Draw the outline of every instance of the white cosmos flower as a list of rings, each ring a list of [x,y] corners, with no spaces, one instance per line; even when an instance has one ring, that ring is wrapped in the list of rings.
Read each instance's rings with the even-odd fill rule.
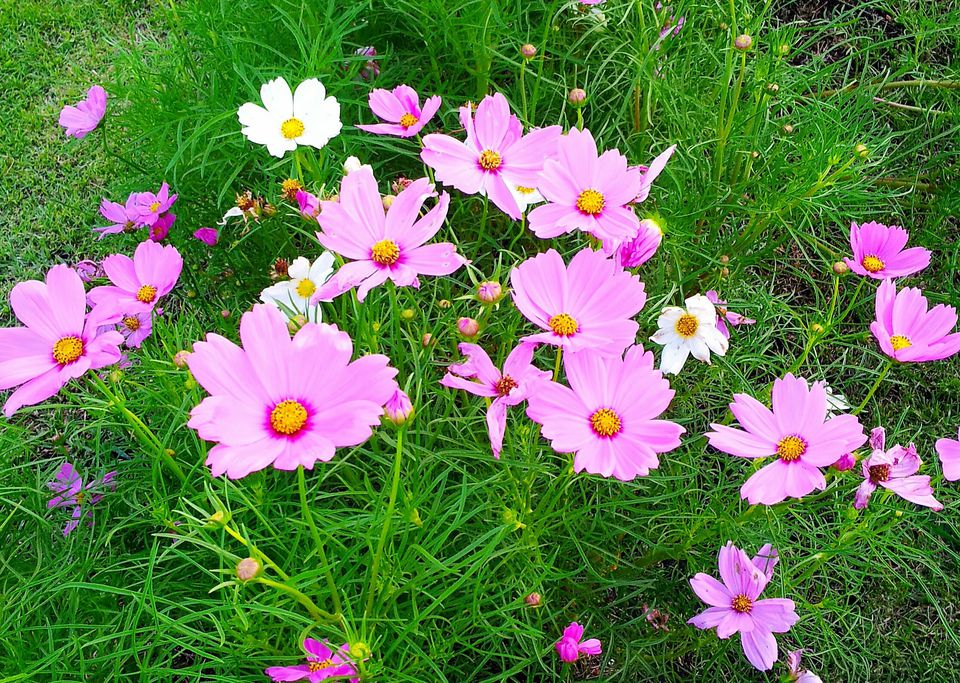
[[[529,206],[546,201],[536,188],[525,187],[508,184],[508,189],[516,201],[521,213],[526,213]]]
[[[311,322],[321,322],[321,309],[319,304],[310,305],[311,297],[333,273],[334,256],[330,253],[325,251],[311,264],[307,258],[299,257],[290,264],[288,271],[290,279],[279,282],[263,290],[260,296],[262,302],[276,306],[290,319],[302,314]]]
[[[664,346],[661,356],[660,368],[664,373],[677,374],[682,368],[687,358],[691,354],[697,359],[710,364],[710,351],[723,357],[728,349],[728,342],[716,327],[716,312],[713,304],[704,295],[696,295],[685,299],[686,308],[676,307],[665,307],[658,319],[659,330],[651,337],[651,341]]]
[[[242,133],[253,142],[266,145],[270,154],[279,157],[301,145],[322,148],[341,131],[340,106],[335,97],[327,97],[324,86],[318,79],[309,79],[301,82],[294,94],[285,80],[281,77],[264,84],[260,91],[263,107],[253,103],[243,103],[238,112],[238,118],[243,127]]]
[[[372,174],[373,168],[368,164],[362,164],[358,157],[354,156],[349,156],[343,164],[343,171],[345,175],[365,168],[370,169]]]

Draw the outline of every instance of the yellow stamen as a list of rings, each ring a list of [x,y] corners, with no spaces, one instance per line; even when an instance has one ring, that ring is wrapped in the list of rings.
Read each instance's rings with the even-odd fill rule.
[[[891,345],[894,351],[898,351],[912,346],[912,343],[908,337],[901,335],[893,335],[890,339]]]
[[[292,179],[287,179],[282,182],[282,193],[285,199],[289,201],[295,201],[297,192],[303,189],[303,186],[299,180],[291,178]]]
[[[740,613],[748,613],[752,610],[753,602],[749,597],[744,594],[740,594],[735,596],[732,602],[732,609]]]
[[[605,205],[605,198],[603,194],[596,190],[592,189],[586,189],[580,193],[576,202],[576,208],[584,214],[595,215],[601,213]]]
[[[404,129],[408,129],[413,126],[418,122],[418,117],[417,117],[411,113],[406,113],[400,117],[399,123]]]
[[[143,303],[151,303],[155,300],[157,293],[157,289],[151,285],[142,285],[136,295],[137,300]]]
[[[290,118],[281,123],[281,134],[288,139],[295,139],[299,137],[303,134],[305,129],[304,124],[300,119],[294,118]]]
[[[303,298],[308,298],[313,295],[317,288],[315,284],[310,279],[303,279],[296,285],[296,291],[299,296]]]
[[[608,408],[601,408],[594,412],[590,418],[591,427],[598,436],[605,437],[610,437],[615,435],[621,431],[622,427],[622,423],[618,414],[614,411]]]
[[[296,400],[284,400],[277,404],[270,413],[270,422],[273,429],[277,433],[290,436],[296,434],[303,428],[307,421],[308,415],[306,408]]]
[[[800,458],[807,451],[807,442],[799,436],[791,435],[780,440],[777,445],[777,454],[784,462],[792,462]]]
[[[497,170],[501,165],[502,161],[499,153],[491,150],[483,150],[480,155],[479,160],[479,164],[482,169],[489,171]]]
[[[394,241],[387,239],[376,242],[371,249],[371,259],[375,262],[382,265],[390,266],[394,264],[399,260],[400,252],[398,245]]]
[[[83,354],[84,346],[82,339],[75,336],[68,336],[60,339],[55,342],[53,348],[53,357],[56,362],[61,365],[66,365],[75,361]]]
[[[503,375],[497,382],[495,386],[497,392],[499,396],[507,396],[512,390],[518,386],[518,384],[510,375]]]
[[[535,191],[535,188],[528,187],[522,186],[517,186],[516,189],[519,193],[524,195],[531,194]]]
[[[149,207],[151,212],[156,213],[159,209],[161,205],[162,204],[158,201],[154,201]]]
[[[568,337],[573,335],[579,331],[579,323],[571,316],[565,313],[552,316],[549,322],[549,326],[556,336]]]
[[[677,321],[675,324],[675,331],[681,338],[688,339],[694,337],[699,327],[699,322],[695,315],[684,313]]]
[[[884,269],[885,265],[881,259],[874,255],[867,255],[862,260],[862,265],[865,270],[871,273],[875,273]]]
[[[132,316],[128,316],[123,318],[122,322],[127,329],[131,331],[136,331],[140,328],[141,324],[140,320],[136,317]]]
[[[333,666],[333,662],[329,659],[323,660],[314,660],[309,662],[308,665],[309,672],[314,673]]]

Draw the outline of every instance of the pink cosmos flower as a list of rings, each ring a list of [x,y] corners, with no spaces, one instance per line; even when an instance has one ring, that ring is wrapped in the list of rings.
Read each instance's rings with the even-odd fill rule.
[[[397,388],[393,395],[387,401],[384,407],[384,415],[388,421],[397,426],[401,426],[413,417],[415,410],[409,395],[401,389]]]
[[[744,654],[752,665],[760,671],[770,670],[778,657],[778,648],[774,633],[786,633],[799,618],[795,611],[795,604],[792,600],[779,598],[759,599],[760,595],[772,578],[774,568],[778,561],[777,551],[768,544],[763,546],[752,560],[740,549],[729,542],[720,550],[718,561],[721,582],[706,574],[698,572],[690,582],[695,594],[710,607],[687,622],[701,629],[717,628],[717,637],[725,640],[739,631]]]
[[[684,428],[672,422],[657,419],[667,408],[675,393],[660,371],[653,368],[653,355],[638,345],[629,348],[623,358],[606,356],[590,349],[563,356],[564,365],[570,388],[555,382],[542,382],[528,396],[527,416],[542,426],[542,432],[557,452],[575,452],[574,469],[626,481],[648,474],[659,465],[658,454],[678,448]]]
[[[427,99],[421,109],[418,93],[407,85],[399,85],[392,91],[381,89],[374,89],[368,96],[369,105],[374,114],[388,123],[369,125],[356,125],[357,128],[371,133],[396,136],[403,138],[415,136],[436,113],[441,105],[441,97],[436,95]]]
[[[120,357],[119,346],[124,338],[117,332],[98,333],[100,319],[92,313],[87,315],[83,283],[76,271],[64,265],[56,265],[48,271],[45,282],[31,280],[17,284],[10,293],[10,305],[23,327],[0,328],[0,391],[22,385],[7,398],[3,411],[8,418],[23,405],[35,405],[53,396],[72,379],[79,377],[90,369],[97,369],[117,362]]]
[[[142,343],[152,332],[152,323],[153,313],[150,311],[145,311],[119,317],[117,328],[124,337],[126,346],[132,348],[138,348]]]
[[[844,262],[856,273],[876,279],[887,279],[907,276],[920,271],[929,265],[931,252],[921,246],[903,250],[908,240],[909,232],[898,226],[887,226],[880,223],[870,222],[859,225],[853,221],[850,231],[850,240],[853,258],[845,258]]]
[[[63,127],[67,136],[72,136],[77,139],[81,139],[97,128],[105,115],[107,95],[104,89],[98,85],[94,85],[89,88],[86,98],[75,105],[65,105],[61,111],[59,118],[59,125]]]
[[[950,481],[955,481],[960,480],[960,434],[957,440],[942,438],[936,442],[935,447],[940,458],[944,476],[944,478]]]
[[[121,204],[102,199],[99,211],[104,218],[111,221],[111,225],[94,228],[94,232],[100,232],[98,240],[109,234],[114,234],[133,231],[137,228],[140,215],[140,211],[136,201],[136,192],[128,196],[125,204]]]
[[[429,134],[423,140],[422,161],[435,170],[436,179],[468,195],[479,194],[487,196],[496,206],[513,219],[519,219],[523,212],[510,188],[537,189],[545,160],[555,155],[562,128],[556,125],[522,134],[522,125],[517,117],[511,114],[506,98],[500,92],[483,99],[477,107],[475,118],[469,106],[460,107],[460,120],[466,132],[466,140],[462,142],[444,134]]]
[[[939,304],[928,311],[928,302],[919,289],[907,287],[898,293],[892,280],[885,280],[879,286],[875,302],[876,320],[871,323],[870,329],[885,354],[900,362],[920,362],[940,360],[960,352],[960,333],[950,333],[958,321],[955,307]]]
[[[177,194],[170,194],[168,184],[163,182],[158,193],[148,192],[134,193],[134,205],[138,213],[137,224],[142,225],[153,226],[163,213],[168,212],[177,199]]]
[[[706,434],[710,444],[719,450],[740,457],[753,459],[777,456],[774,461],[753,474],[741,488],[741,496],[753,504],[776,504],[790,497],[799,498],[827,486],[820,468],[830,466],[846,453],[852,452],[868,439],[856,415],[842,415],[827,419],[827,395],[822,381],[809,385],[805,379],[788,374],[784,378],[775,380],[772,392],[772,411],[747,394],[735,394],[730,408],[743,430],[712,423],[713,431]]]
[[[66,536],[76,529],[84,515],[88,518],[92,518],[93,514],[89,507],[98,503],[103,497],[103,493],[92,493],[106,489],[114,490],[116,486],[114,479],[118,472],[114,471],[106,473],[103,478],[93,480],[85,485],[80,475],[71,463],[65,461],[53,479],[46,483],[47,487],[56,494],[47,504],[48,509],[72,507],[71,518],[63,529],[63,535]]]
[[[86,259],[76,263],[73,267],[76,271],[83,282],[88,283],[95,279],[106,277],[99,262],[90,259]]]
[[[866,507],[874,491],[881,486],[909,501],[939,511],[944,507],[934,498],[929,476],[916,474],[922,464],[912,443],[905,448],[899,445],[885,451],[885,431],[881,426],[872,430],[870,438],[871,454],[862,461],[862,473],[864,480],[857,490],[854,505],[855,509],[862,509]]]
[[[274,306],[257,305],[240,319],[242,348],[216,334],[207,334],[206,341],[196,343],[186,363],[200,385],[211,394],[192,410],[189,425],[205,440],[217,442],[206,458],[214,476],[225,474],[234,480],[272,465],[275,469],[292,470],[301,465],[311,470],[317,461],[327,462],[334,457],[336,449],[366,442],[383,414],[384,406],[396,390],[396,370],[388,365],[389,359],[382,355],[369,355],[352,362],[353,344],[348,334],[331,325],[306,322],[291,339],[285,316]]]
[[[640,223],[639,231],[635,237],[620,244],[614,252],[614,258],[625,268],[634,268],[638,267],[650,259],[657,251],[662,241],[663,233],[659,225],[652,219],[642,219]]]
[[[751,319],[729,310],[726,306],[727,302],[719,299],[719,294],[714,290],[710,290],[706,292],[706,298],[712,302],[716,308],[717,318],[716,326],[718,330],[725,338],[729,339],[730,335],[727,325],[728,323],[732,326],[749,325],[755,324],[757,320]]]
[[[144,241],[139,244],[132,259],[122,254],[113,254],[102,261],[103,268],[113,285],[96,287],[89,292],[88,299],[95,306],[105,319],[118,314],[125,315],[151,311],[160,299],[171,291],[178,281],[183,265],[183,260],[176,248],[171,245],[163,246],[151,241]]]
[[[566,268],[559,252],[551,249],[521,263],[511,273],[512,293],[516,306],[526,318],[545,331],[525,337],[524,341],[556,345],[570,352],[591,348],[618,355],[635,340],[639,325],[632,319],[642,308],[646,299],[643,284],[638,277],[623,270],[617,263],[598,252],[585,248],[576,254]]]
[[[461,343],[459,347],[461,354],[467,357],[466,363],[451,365],[440,383],[445,387],[464,390],[474,395],[492,399],[488,404],[486,418],[490,443],[495,458],[499,459],[502,448],[508,407],[517,405],[526,399],[530,392],[542,382],[551,379],[551,372],[539,370],[531,363],[535,345],[522,343],[512,350],[505,360],[502,372],[495,367],[487,353],[475,344]]]
[[[643,203],[648,197],[653,184],[656,179],[663,171],[667,163],[674,153],[676,149],[676,145],[672,145],[654,159],[651,163],[649,167],[637,167],[641,174],[641,183],[637,195],[632,199],[633,203]]]
[[[789,680],[795,683],[823,683],[821,678],[807,669],[803,669],[800,667],[803,650],[801,649],[787,653],[787,664],[789,668]]]
[[[311,219],[316,218],[320,211],[320,201],[317,196],[304,190],[297,190],[296,197],[300,213],[306,218]]]
[[[318,641],[312,638],[306,638],[303,642],[303,648],[307,654],[307,663],[301,665],[267,668],[264,673],[271,677],[274,682],[281,682],[306,680],[310,683],[316,683],[323,680],[334,677],[344,681],[348,680],[352,683],[359,683],[358,673],[349,656],[349,644],[344,644],[335,651],[331,649],[329,641]]]
[[[572,622],[564,629],[562,638],[554,645],[562,662],[569,663],[576,662],[581,654],[592,656],[602,654],[601,643],[597,638],[582,640],[584,627],[576,622]]]
[[[218,239],[218,232],[215,228],[201,227],[196,230],[192,236],[210,247],[216,246]]]
[[[176,220],[176,215],[171,212],[167,212],[160,215],[154,224],[149,227],[149,239],[155,242],[161,242],[168,236],[170,229]]]
[[[424,244],[440,230],[447,214],[449,194],[441,193],[438,203],[421,218],[420,211],[426,199],[437,195],[427,178],[420,179],[398,194],[386,214],[372,171],[365,168],[343,176],[339,202],[323,202],[322,210],[317,219],[322,229],[317,235],[319,242],[326,248],[353,260],[340,268],[314,296],[313,303],[332,298],[358,285],[357,298],[362,302],[370,290],[390,279],[399,287],[408,286],[419,287],[418,275],[442,276],[451,274],[467,262],[451,243]]]
[[[557,158],[547,160],[537,187],[548,203],[537,207],[528,216],[530,227],[539,238],[549,238],[578,229],[591,234],[604,242],[605,252],[610,253],[621,243],[637,236],[639,229],[639,220],[630,204],[642,191],[642,175],[638,168],[628,168],[626,157],[616,150],[608,150],[599,155],[593,136],[589,130],[572,129],[559,140]]]

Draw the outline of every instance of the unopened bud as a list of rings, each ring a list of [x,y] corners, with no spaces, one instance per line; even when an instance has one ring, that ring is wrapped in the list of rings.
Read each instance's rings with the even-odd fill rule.
[[[208,517],[208,523],[215,525],[225,525],[229,522],[230,518],[228,514],[222,511],[218,510]]]
[[[391,207],[394,202],[396,198],[395,195],[387,194],[382,197],[382,204],[384,209],[387,210]]]
[[[779,85],[776,83],[769,83],[766,87],[768,92],[772,94],[776,94],[779,90]]]
[[[400,314],[401,318],[405,321],[409,321],[413,320],[415,316],[415,310],[408,308],[402,310]]]
[[[123,376],[123,372],[118,369],[114,369],[109,372],[108,377],[111,383],[117,384],[122,380]]]
[[[729,256],[725,254],[722,254],[719,259],[721,264],[725,264],[723,265],[729,264],[730,260]]]
[[[725,22],[720,22],[719,27],[722,30],[726,31],[729,27],[727,23]]]
[[[723,267],[720,272],[721,277],[725,278],[729,277],[730,272],[728,267]]]
[[[349,651],[351,658],[357,661],[363,661],[369,658],[372,654],[370,647],[361,641],[357,641],[357,642],[350,644]]]
[[[188,360],[190,356],[190,352],[185,350],[179,350],[173,357],[172,361],[175,366],[176,367],[181,369],[186,368],[188,364]]]
[[[413,508],[410,513],[409,518],[410,523],[414,524],[416,527],[421,528],[423,527],[423,523],[417,508]]]
[[[753,41],[751,37],[747,34],[741,34],[735,38],[734,47],[739,50],[744,51],[749,50],[752,46]]]
[[[853,468],[856,464],[856,459],[852,453],[845,453],[831,466],[838,471],[847,471]]]
[[[433,335],[430,333],[425,333],[422,337],[421,344],[425,348],[431,345],[433,341]]]
[[[444,299],[440,300],[439,300],[437,304],[439,308],[445,309],[449,309],[452,305],[452,304],[449,300]]]
[[[810,328],[812,333],[819,335],[823,333],[825,329],[823,325],[819,323],[813,323]]]
[[[226,319],[230,317],[231,313],[228,309],[222,309],[220,313],[222,317]]]
[[[243,559],[237,564],[236,571],[237,577],[242,581],[248,581],[258,576],[262,570],[262,566],[260,562],[253,558],[249,557]]]
[[[864,159],[869,156],[869,149],[866,145],[862,143],[858,143],[855,147],[854,151],[859,157]]]
[[[477,336],[479,332],[479,325],[478,321],[472,318],[464,317],[458,318],[457,325],[458,330],[465,338],[473,338]]]
[[[578,88],[574,88],[569,91],[568,96],[568,102],[576,107],[580,107],[586,102],[587,96],[585,90]]]
[[[788,135],[793,133],[794,131],[794,126],[790,124],[784,124],[782,127],[783,132]]]
[[[542,596],[537,592],[532,592],[524,598],[524,602],[530,607],[540,607],[542,600]]]
[[[521,55],[526,59],[532,59],[536,55],[537,51],[536,47],[531,44],[524,44],[520,49]]]
[[[384,406],[384,415],[388,421],[397,426],[401,426],[407,422],[414,414],[414,407],[408,395],[402,390],[398,388]]]
[[[760,157],[760,153],[757,151],[752,151],[750,155],[751,155],[751,158],[756,159]]]
[[[503,292],[500,283],[493,281],[486,281],[477,286],[477,295],[479,300],[485,303],[496,303],[502,296]]]
[[[850,269],[848,265],[843,261],[839,261],[832,264],[832,269],[833,273],[839,276],[844,275],[848,273]]]
[[[291,334],[295,333],[309,321],[306,316],[302,314],[297,314],[288,320],[288,329]]]
[[[781,43],[777,49],[780,56],[786,56],[789,54],[791,47],[788,43]]]

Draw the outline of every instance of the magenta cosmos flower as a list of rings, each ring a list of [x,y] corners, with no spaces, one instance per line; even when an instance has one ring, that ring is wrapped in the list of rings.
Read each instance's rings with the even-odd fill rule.
[[[960,480],[960,434],[957,439],[942,438],[936,441],[935,448],[940,458],[944,476],[947,480],[952,481]]]
[[[565,355],[563,360],[569,387],[553,382],[542,382],[528,396],[527,416],[542,426],[542,432],[557,452],[575,452],[574,469],[626,481],[649,474],[649,470],[659,467],[658,454],[678,448],[684,428],[677,424],[656,418],[664,412],[675,394],[660,371],[653,368],[653,353],[646,352],[638,345],[627,350],[623,358],[606,356],[590,350]]]
[[[772,577],[774,568],[778,561],[777,551],[768,544],[763,546],[752,560],[740,549],[729,542],[719,551],[718,566],[722,583],[704,573],[697,573],[690,582],[695,594],[710,607],[687,622],[702,630],[716,628],[718,638],[725,639],[739,632],[744,653],[754,667],[762,671],[770,670],[778,657],[778,648],[774,633],[786,633],[798,619],[793,600],[778,598],[758,599]]]
[[[502,372],[497,369],[486,352],[475,344],[461,343],[458,350],[468,359],[465,363],[451,365],[440,383],[445,387],[464,390],[474,395],[492,399],[488,404],[486,418],[490,443],[495,458],[499,459],[505,430],[507,408],[521,403],[538,384],[551,378],[551,372],[539,370],[531,363],[535,345],[522,343],[512,350],[505,360]]]
[[[730,408],[743,430],[712,423],[713,431],[706,434],[710,444],[719,450],[740,457],[753,459],[775,456],[775,460],[754,473],[741,488],[741,496],[753,504],[776,504],[789,497],[798,498],[826,487],[826,481],[819,468],[830,466],[842,456],[855,450],[868,439],[856,415],[842,415],[827,419],[827,394],[821,381],[810,386],[805,379],[788,374],[784,378],[775,380],[772,392],[772,411],[747,394],[735,394]]]
[[[76,529],[84,515],[84,510],[88,519],[93,516],[89,507],[98,503],[103,497],[101,491],[116,488],[115,478],[117,471],[107,472],[102,479],[95,479],[85,484],[79,473],[70,462],[65,462],[52,480],[46,484],[49,489],[56,494],[47,504],[48,509],[59,508],[71,508],[71,518],[63,529],[63,535],[66,536]]]
[[[124,338],[116,331],[100,333],[98,329],[102,322],[94,313],[87,315],[83,283],[76,271],[64,265],[56,265],[48,271],[45,282],[32,280],[17,284],[10,293],[10,304],[17,318],[24,327],[0,328],[0,391],[22,385],[10,395],[2,409],[8,418],[22,406],[37,404],[56,394],[67,382],[82,375],[90,369],[97,369],[117,362],[120,358],[119,346]]]
[[[193,232],[193,237],[210,247],[216,246],[219,236],[217,229],[208,227],[202,227]]]
[[[420,211],[426,199],[437,195],[427,178],[417,180],[397,195],[389,209],[385,212],[376,181],[369,167],[345,175],[342,181],[339,202],[324,201],[317,219],[322,229],[317,235],[319,242],[326,248],[352,260],[341,268],[314,296],[313,302],[330,299],[358,285],[357,298],[362,302],[370,290],[390,279],[399,287],[408,286],[419,287],[418,275],[442,276],[451,274],[467,262],[451,243],[424,244],[440,230],[447,214],[449,195],[442,192],[436,205],[421,218]]]
[[[641,191],[642,175],[638,168],[628,168],[626,157],[616,150],[607,150],[600,155],[590,130],[573,129],[559,140],[557,157],[546,161],[537,187],[548,203],[533,209],[528,217],[530,227],[539,238],[550,238],[579,229],[603,240],[605,251],[610,253],[621,243],[636,237],[640,229],[639,220],[630,204]]]
[[[910,233],[898,226],[887,226],[880,223],[871,222],[860,225],[853,222],[850,231],[850,240],[853,258],[844,258],[845,263],[856,273],[876,279],[887,279],[907,276],[920,271],[929,265],[931,254],[926,248],[916,247],[904,250]]]
[[[140,209],[136,202],[137,194],[135,193],[128,196],[125,204],[110,201],[104,198],[101,202],[99,210],[101,215],[112,223],[108,226],[94,228],[94,231],[100,233],[98,240],[109,234],[114,234],[134,231],[139,227],[138,222],[140,218]]]
[[[726,301],[719,299],[719,294],[714,290],[710,290],[706,292],[706,297],[715,307],[717,316],[716,323],[717,330],[728,340],[730,336],[728,325],[736,327],[742,325],[753,325],[757,321],[729,310]]]
[[[460,120],[466,132],[466,140],[462,142],[444,134],[432,134],[424,137],[421,159],[435,171],[436,179],[466,194],[482,194],[513,219],[520,219],[523,212],[510,189],[536,190],[545,160],[555,155],[558,141],[562,130],[559,126],[551,126],[522,134],[522,125],[517,117],[511,114],[506,98],[500,92],[483,99],[477,107],[475,119],[469,106],[460,108]]]
[[[635,341],[639,325],[632,319],[642,308],[646,299],[643,285],[638,276],[632,275],[602,253],[585,248],[576,254],[566,267],[558,251],[552,249],[522,263],[511,271],[512,293],[516,306],[525,317],[545,331],[523,338],[529,342],[556,345],[572,352],[587,348],[597,349],[610,354],[619,354]]]
[[[75,105],[65,105],[61,111],[59,118],[59,125],[63,127],[67,136],[71,136],[77,139],[81,139],[97,128],[105,115],[107,98],[107,94],[101,86],[94,85],[89,88],[86,98]]]
[[[348,680],[354,683],[359,682],[358,672],[348,656],[349,644],[344,644],[335,651],[331,649],[329,641],[318,641],[312,638],[306,638],[303,642],[303,648],[308,656],[306,664],[281,667],[270,667],[265,670],[265,674],[269,676],[276,682],[298,681],[303,680],[313,683],[334,677],[344,681]]]
[[[169,211],[177,199],[178,195],[170,193],[168,184],[163,182],[158,193],[148,192],[135,193],[134,204],[138,213],[137,223],[140,225],[153,226],[163,215]]]
[[[369,105],[374,114],[388,123],[368,125],[357,125],[356,127],[367,132],[404,138],[415,136],[436,113],[441,105],[441,97],[436,95],[427,99],[421,109],[419,97],[416,91],[406,85],[399,85],[391,91],[384,89],[375,89],[368,96]]]
[[[566,663],[576,662],[581,654],[592,656],[602,654],[601,641],[595,638],[583,640],[584,627],[576,622],[572,622],[564,629],[562,638],[554,645],[561,660]]]
[[[291,339],[285,316],[273,306],[257,305],[240,319],[242,348],[216,334],[207,334],[206,341],[196,343],[187,363],[199,384],[211,394],[192,410],[188,426],[196,430],[201,438],[218,443],[206,457],[214,477],[225,473],[234,480],[272,464],[275,469],[292,470],[301,465],[311,470],[315,462],[331,460],[337,448],[357,445],[367,440],[383,414],[385,405],[396,389],[396,370],[388,365],[389,359],[382,355],[369,355],[352,362],[353,344],[348,334],[331,325],[306,322]]]
[[[938,511],[943,509],[942,504],[934,498],[929,476],[916,474],[922,464],[912,443],[905,448],[899,445],[885,451],[885,431],[881,426],[872,430],[870,438],[871,454],[862,461],[862,473],[864,480],[857,490],[854,504],[854,508],[861,509],[866,507],[874,491],[881,486],[914,503]]]
[[[928,310],[928,301],[917,288],[906,288],[897,293],[893,280],[885,280],[878,288],[875,303],[876,320],[871,323],[870,329],[885,354],[900,362],[924,362],[944,359],[960,351],[960,333],[951,333],[958,320],[956,309],[951,306],[940,304]]]
[[[103,319],[120,314],[125,315],[151,311],[160,299],[171,291],[177,282],[183,266],[183,260],[176,248],[172,246],[163,246],[152,241],[145,241],[140,243],[135,251],[133,259],[123,254],[115,254],[103,259],[102,267],[113,285],[96,287],[89,292],[88,297],[91,303],[96,306]]]

